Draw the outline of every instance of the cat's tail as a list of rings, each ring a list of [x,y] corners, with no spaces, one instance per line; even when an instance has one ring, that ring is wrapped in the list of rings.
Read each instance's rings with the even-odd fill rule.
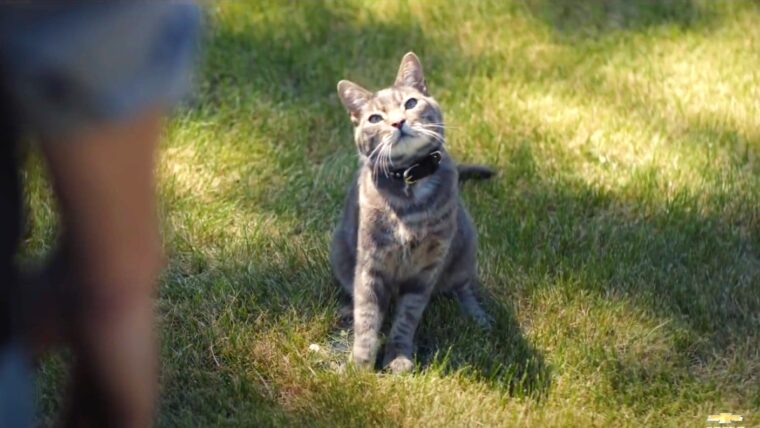
[[[495,171],[488,167],[480,165],[461,164],[457,166],[458,173],[460,182],[473,179],[474,180],[483,180],[488,179],[495,175]]]

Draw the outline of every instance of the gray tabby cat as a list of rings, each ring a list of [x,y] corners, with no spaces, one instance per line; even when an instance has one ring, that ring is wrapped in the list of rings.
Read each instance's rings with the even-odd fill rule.
[[[352,355],[353,363],[362,368],[373,368],[380,343],[379,334],[385,313],[393,297],[396,301],[395,316],[385,350],[383,366],[395,373],[412,370],[413,337],[433,291],[454,294],[463,309],[483,327],[489,327],[489,318],[478,303],[474,291],[476,280],[476,233],[471,220],[458,195],[458,178],[491,176],[492,172],[482,166],[457,167],[444,148],[444,129],[440,107],[429,94],[418,57],[410,52],[403,57],[394,85],[374,93],[346,80],[338,82],[338,93],[355,126],[355,139],[361,164],[347,197],[341,221],[334,234],[331,250],[331,262],[335,276],[346,291],[352,296],[353,306],[354,340]]]

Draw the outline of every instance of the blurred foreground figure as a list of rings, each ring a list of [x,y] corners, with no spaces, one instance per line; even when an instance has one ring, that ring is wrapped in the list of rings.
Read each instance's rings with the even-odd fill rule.
[[[154,195],[154,156],[163,115],[187,90],[198,37],[200,10],[190,2],[174,2],[38,2],[12,2],[0,6],[0,427],[33,426],[31,360],[54,345],[69,345],[74,357],[61,423],[65,426],[110,426],[143,427],[152,425],[157,395],[157,361],[152,296],[162,260]],[[50,173],[59,204],[61,228],[57,250],[41,272],[19,273],[14,261],[23,228],[22,203],[17,152],[20,142],[30,140],[39,144]]]

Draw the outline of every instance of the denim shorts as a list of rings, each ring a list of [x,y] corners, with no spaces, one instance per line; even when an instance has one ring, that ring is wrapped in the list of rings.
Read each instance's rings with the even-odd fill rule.
[[[52,136],[107,121],[118,121],[151,106],[171,107],[186,94],[191,85],[191,74],[199,44],[201,13],[199,6],[191,1],[65,2],[16,3],[0,6],[0,84],[6,98],[6,108],[14,114],[14,121],[23,131],[46,136]]]

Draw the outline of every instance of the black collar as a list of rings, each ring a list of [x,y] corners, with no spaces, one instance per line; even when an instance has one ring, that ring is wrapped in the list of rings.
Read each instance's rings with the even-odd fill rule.
[[[409,167],[393,170],[390,173],[390,177],[402,181],[408,185],[416,182],[435,173],[437,170],[442,159],[442,153],[436,150],[429,153],[425,156],[417,160]]]

